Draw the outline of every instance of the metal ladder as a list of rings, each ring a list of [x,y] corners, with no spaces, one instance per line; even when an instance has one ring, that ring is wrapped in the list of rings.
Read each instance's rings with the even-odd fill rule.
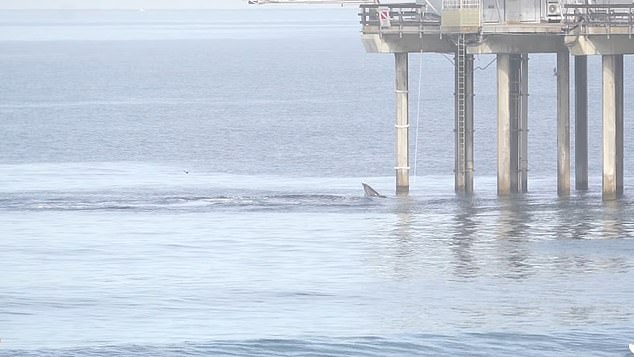
[[[466,77],[465,73],[466,69],[466,59],[467,53],[466,42],[464,33],[458,36],[457,47],[457,55],[456,59],[457,63],[457,91],[456,96],[457,104],[456,108],[457,112],[457,121],[456,126],[457,134],[456,138],[458,147],[457,154],[457,169],[459,174],[463,175],[466,170],[465,144],[466,128],[465,120],[466,122]]]

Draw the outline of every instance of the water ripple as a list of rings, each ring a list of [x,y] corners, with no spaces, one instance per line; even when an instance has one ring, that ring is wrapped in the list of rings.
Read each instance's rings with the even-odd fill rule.
[[[473,333],[453,336],[443,335],[409,335],[390,338],[372,336],[344,338],[274,339],[265,339],[234,341],[217,341],[168,345],[112,345],[63,349],[21,350],[0,350],[0,356],[7,356],[17,354],[28,357],[51,356],[143,356],[150,355],[159,357],[182,356],[361,356],[373,357],[378,356],[413,356],[424,355],[447,356],[465,355],[474,356],[577,356],[581,355],[604,356],[625,355],[628,351],[627,340],[607,335],[578,332],[571,332],[564,334],[557,334]]]

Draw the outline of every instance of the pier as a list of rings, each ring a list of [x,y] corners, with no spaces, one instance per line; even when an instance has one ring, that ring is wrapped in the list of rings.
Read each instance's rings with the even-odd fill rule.
[[[623,194],[624,161],[623,142],[624,71],[623,55],[634,53],[634,4],[630,1],[603,1],[591,4],[586,1],[524,0],[445,0],[392,4],[362,4],[359,11],[363,43],[367,52],[393,54],[395,58],[396,193],[400,195],[409,193],[409,138],[408,61],[409,53],[441,53],[454,55],[455,87],[455,191],[460,194],[474,193],[474,75],[474,54],[493,54],[497,56],[497,190],[499,196],[528,192],[528,139],[529,117],[528,69],[530,53],[551,53],[557,55],[557,105],[554,109],[557,113],[557,193],[564,197],[571,194],[571,103],[570,84],[571,80],[570,57],[574,56],[575,154],[575,190],[588,190],[588,139],[587,56],[602,55],[603,106],[603,164],[602,195],[604,200],[615,200]]]

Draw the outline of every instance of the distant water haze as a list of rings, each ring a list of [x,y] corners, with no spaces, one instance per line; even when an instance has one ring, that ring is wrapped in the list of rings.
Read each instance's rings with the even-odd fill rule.
[[[0,0],[0,9],[232,9],[247,8],[247,0],[93,0],[89,1],[81,0]]]

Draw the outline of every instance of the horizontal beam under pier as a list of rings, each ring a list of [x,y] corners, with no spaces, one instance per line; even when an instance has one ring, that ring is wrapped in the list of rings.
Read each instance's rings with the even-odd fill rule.
[[[565,41],[569,46],[570,53],[575,56],[590,55],[613,55],[634,54],[634,42],[630,34],[602,34],[579,36],[581,35],[569,35],[565,36]],[[627,27],[622,28],[627,29]]]
[[[475,45],[469,46],[468,53],[473,54],[511,54],[534,53],[555,53],[567,50],[563,36],[550,34],[489,34],[484,36],[483,41]]]
[[[367,53],[390,53],[413,52],[438,53],[455,53],[457,46],[450,40],[449,36],[441,38],[439,34],[430,34],[421,36],[417,35],[405,35],[401,37],[396,35],[362,34],[362,41]]]

